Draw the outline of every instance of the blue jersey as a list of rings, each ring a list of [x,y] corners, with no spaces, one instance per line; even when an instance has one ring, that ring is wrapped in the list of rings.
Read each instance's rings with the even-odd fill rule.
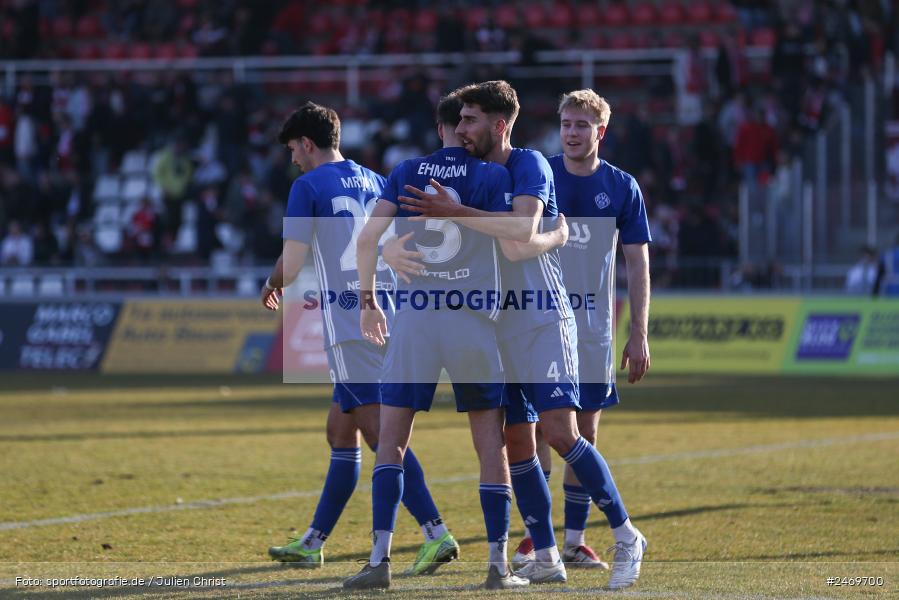
[[[384,177],[349,160],[326,163],[297,178],[292,185],[287,206],[284,237],[310,245],[321,292],[320,296],[326,348],[345,341],[362,340],[358,302],[359,278],[356,263],[356,239],[364,224],[366,215],[372,211],[386,183]],[[376,286],[381,290],[391,290],[396,286],[392,272],[379,266]],[[389,320],[393,315],[393,306],[385,302],[383,308]]]
[[[537,307],[533,305],[517,310],[506,302],[506,307],[498,326],[498,338],[505,339],[573,315],[563,281],[558,251],[554,249],[538,257],[517,262],[502,260],[502,277],[507,296],[511,292],[522,298],[523,292],[534,292],[554,299],[553,303]],[[513,148],[505,166],[512,178],[513,186],[512,198],[526,194],[538,198],[544,203],[540,231],[554,229],[558,216],[555,187],[552,170],[542,154],[534,150],[518,148]]]
[[[565,215],[569,223],[569,241],[560,251],[561,263],[569,292],[583,296],[588,293],[596,294],[595,309],[588,310],[587,302],[580,303],[575,310],[579,338],[595,337],[611,338],[615,288],[614,275],[616,243],[619,236],[623,244],[640,244],[652,241],[643,197],[637,182],[631,175],[604,161],[591,176],[578,176],[567,172],[562,154],[548,158],[556,181],[558,210]]]
[[[397,310],[401,311],[413,305],[405,299],[404,291],[420,290],[478,292],[482,299],[467,305],[495,320],[498,316],[501,279],[497,248],[494,238],[449,220],[441,219],[429,219],[425,222],[409,221],[408,217],[416,215],[399,209],[395,225],[397,237],[413,231],[413,239],[427,269],[422,276],[413,277],[411,285],[400,281],[397,293]],[[508,171],[499,165],[482,161],[470,156],[461,146],[442,149],[428,156],[407,160],[397,165],[389,177],[382,198],[399,205],[398,195],[408,195],[403,186],[410,185],[429,192],[435,191],[428,184],[432,177],[448,190],[455,200],[466,206],[490,212],[508,211],[512,184]]]

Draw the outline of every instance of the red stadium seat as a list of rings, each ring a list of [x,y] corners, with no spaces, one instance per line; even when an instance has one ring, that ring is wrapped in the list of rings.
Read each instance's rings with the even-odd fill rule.
[[[123,44],[116,42],[108,42],[103,45],[103,57],[109,59],[122,59],[126,57],[127,53],[127,49]]]
[[[637,48],[650,48],[656,46],[658,43],[658,33],[654,31],[651,33],[648,31],[639,31],[633,35],[632,42],[632,47]]]
[[[176,43],[161,43],[156,46],[155,52],[156,58],[167,59],[174,59],[179,57],[180,53]]]
[[[86,44],[82,43],[76,47],[74,55],[76,59],[92,60],[101,58],[101,53],[98,47],[92,44]]]
[[[773,48],[777,40],[776,32],[772,29],[768,28],[761,28],[752,32],[750,41],[750,45],[768,48]]]
[[[433,32],[436,28],[438,21],[437,13],[432,9],[426,8],[428,9],[421,9],[416,12],[414,23],[414,29],[416,33],[429,32]]]
[[[629,13],[627,7],[623,4],[616,3],[607,6],[601,17],[601,22],[605,25],[615,27],[619,27],[628,24],[629,20]]]
[[[128,49],[129,57],[133,59],[147,59],[151,58],[153,53],[152,48],[148,43],[132,43]]]
[[[74,31],[74,25],[71,19],[64,17],[59,17],[52,22],[52,33],[55,38],[66,38],[71,37]]]
[[[311,35],[323,35],[329,32],[330,24],[329,16],[323,12],[316,12],[306,21],[307,25],[307,33]]]
[[[99,18],[94,15],[85,15],[78,20],[76,27],[76,36],[82,38],[97,38],[102,36],[102,27]]]
[[[666,25],[679,25],[686,22],[686,17],[683,5],[679,2],[670,0],[660,6],[659,11],[659,18],[660,22]]]
[[[706,23],[713,20],[713,13],[712,8],[708,3],[703,0],[699,0],[697,1],[691,1],[687,3],[687,14],[689,21],[695,24],[702,23]]]
[[[664,46],[670,48],[682,48],[687,47],[687,41],[685,36],[677,30],[668,30],[665,35],[663,41]]]
[[[634,48],[635,44],[630,34],[625,31],[618,31],[609,36],[607,43],[607,48],[615,50],[625,50]]]
[[[530,4],[525,7],[523,11],[524,21],[526,26],[531,29],[540,29],[545,27],[547,22],[546,14],[541,6],[537,4]]]
[[[495,22],[500,28],[509,29],[517,28],[519,24],[519,19],[517,6],[510,4],[503,4],[495,10]]]
[[[631,21],[633,25],[646,26],[655,23],[657,18],[655,7],[651,4],[645,2],[635,5],[631,10]]]
[[[566,3],[557,3],[550,11],[548,18],[550,26],[556,28],[569,28],[575,20],[571,6]]]
[[[730,2],[721,2],[716,7],[715,16],[717,21],[725,23],[730,23],[737,20],[737,15],[736,11]]]
[[[712,30],[704,29],[699,34],[700,43],[701,47],[706,48],[717,48],[719,44],[719,38],[716,32]]]
[[[601,8],[597,5],[592,3],[586,5],[580,6],[576,9],[574,17],[576,25],[582,28],[591,27],[595,27],[601,24],[603,20],[603,16]]]
[[[182,43],[179,49],[180,58],[196,58],[199,54],[198,48],[194,45],[190,43],[186,42]]]
[[[478,6],[467,9],[463,12],[463,16],[467,30],[475,30],[482,26],[486,22],[488,15],[488,10],[484,7]]]

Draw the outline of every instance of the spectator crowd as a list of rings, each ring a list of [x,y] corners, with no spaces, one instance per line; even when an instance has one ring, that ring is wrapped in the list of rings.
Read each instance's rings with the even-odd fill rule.
[[[612,100],[613,117],[600,155],[639,178],[650,212],[656,282],[660,285],[717,285],[716,275],[684,276],[684,265],[735,256],[737,185],[776,186],[810,134],[818,131],[863,76],[878,74],[887,51],[896,51],[896,15],[889,2],[742,1],[729,3],[607,2],[444,3],[385,1],[370,9],[363,1],[339,0],[330,3],[179,0],[161,3],[145,0],[101,1],[1,0],[0,59],[61,58],[131,58],[205,56],[497,51],[519,50],[521,67],[532,66],[536,50],[651,45],[644,34],[663,28],[656,43],[688,50],[675,79],[597,78],[596,90]],[[399,70],[371,84],[359,106],[346,106],[342,89],[236,82],[232,71],[156,71],[20,72],[0,103],[0,265],[207,263],[217,250],[231,250],[243,264],[266,264],[280,252],[281,217],[295,170],[274,138],[283,116],[306,97],[333,104],[343,118],[346,155],[386,174],[397,161],[435,148],[431,109],[445,88],[474,79],[505,77],[518,87],[524,109],[512,143],[552,153],[560,151],[553,104],[569,81],[529,79],[507,66],[474,64],[448,74],[422,69]],[[101,176],[118,172],[127,153],[146,152],[152,190],[128,215],[121,247],[113,253],[98,250],[94,236],[95,186]],[[718,37],[688,21],[699,4],[720,17]],[[630,24],[628,39],[609,34],[605,22],[623,9]],[[746,45],[766,46],[771,56],[758,68],[742,52]],[[178,243],[184,225],[194,227],[195,244],[186,251]],[[669,6],[679,7],[684,23],[659,24]],[[581,25],[598,11],[601,36]],[[658,21],[639,23],[642,6],[651,6]],[[222,236],[223,223],[241,240],[235,246]],[[675,84],[692,104],[676,107]],[[185,222],[188,204],[196,214]]]

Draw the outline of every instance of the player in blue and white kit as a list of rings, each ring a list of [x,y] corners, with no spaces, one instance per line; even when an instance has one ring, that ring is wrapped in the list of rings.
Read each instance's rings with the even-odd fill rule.
[[[506,434],[511,476],[519,510],[532,536],[537,559],[516,572],[536,583],[566,581],[567,577],[552,531],[550,491],[536,455],[534,427],[538,412],[547,416],[557,446],[571,452],[578,440],[572,412],[578,408],[576,333],[555,247],[564,244],[565,229],[557,227],[559,218],[555,205],[552,174],[543,156],[532,150],[512,148],[510,142],[511,129],[519,110],[516,91],[505,81],[492,81],[464,87],[457,92],[464,103],[457,132],[470,154],[506,166],[513,180],[512,210],[506,223],[471,207],[458,207],[445,193],[427,197],[418,190],[410,190],[417,198],[403,198],[404,207],[426,216],[444,216],[482,232],[499,237],[505,254],[513,260],[503,261],[502,272],[507,299],[511,293],[521,301],[503,311],[497,331],[507,376],[507,399]],[[539,307],[535,302],[525,306],[525,297],[553,298],[551,302]]]
[[[383,374],[383,402],[380,425],[381,440],[372,479],[373,521],[373,545],[369,563],[357,574],[344,582],[344,587],[358,589],[390,587],[390,545],[398,506],[405,481],[402,458],[409,440],[416,411],[430,409],[441,369],[445,367],[453,383],[458,411],[468,413],[473,438],[481,465],[480,494],[490,550],[486,588],[503,589],[528,585],[528,581],[510,574],[505,554],[511,499],[508,467],[503,445],[503,373],[495,335],[500,278],[494,238],[462,228],[450,221],[409,221],[409,214],[399,208],[399,198],[406,185],[431,186],[453,196],[455,202],[490,212],[507,211],[506,196],[512,186],[506,169],[472,158],[459,144],[453,130],[458,121],[461,102],[451,94],[440,101],[437,112],[437,129],[445,147],[429,156],[404,161],[394,169],[370,220],[358,237],[357,254],[363,297],[361,328],[364,335],[378,347],[385,345],[388,323],[377,294],[373,295],[378,241],[397,215],[396,232],[404,242],[415,236],[421,266],[401,283],[395,294],[397,313],[392,325]],[[493,297],[493,306],[488,302],[458,306],[461,299],[480,292],[482,299]],[[417,305],[407,299],[413,294],[433,299]],[[450,300],[450,294],[456,294],[459,300]]]
[[[327,301],[328,292],[339,294],[358,289],[359,279],[355,263],[355,235],[382,192],[385,182],[383,177],[343,157],[339,150],[340,120],[332,109],[307,102],[286,120],[279,135],[279,141],[290,149],[293,162],[305,172],[292,185],[285,219],[284,250],[262,290],[262,302],[268,309],[277,310],[284,288],[296,279],[311,248],[321,290],[321,312],[324,323],[325,344],[334,390],[327,425],[327,438],[332,450],[330,466],[314,517],[306,533],[285,546],[269,548],[272,559],[310,568],[320,567],[323,562],[322,546],[336,524],[358,481],[361,461],[359,431],[371,448],[377,447],[381,395],[379,382],[384,354],[363,339],[359,331],[359,309],[349,303],[338,306]],[[435,549],[446,546],[458,553],[458,548],[442,521],[425,483],[423,472],[413,452],[405,453],[404,465],[407,475],[407,487],[402,501],[420,524],[425,537],[425,543],[412,569],[414,574],[435,570],[443,561],[425,559],[435,557]],[[396,281],[386,268],[378,275],[382,287],[392,288]]]
[[[615,292],[615,254],[619,235],[626,263],[632,327],[622,358],[622,368],[629,368],[629,383],[639,381],[650,367],[647,337],[649,290],[648,244],[651,239],[642,192],[633,177],[599,158],[598,147],[608,125],[611,111],[607,101],[588,88],[565,94],[559,103],[560,131],[563,153],[549,158],[555,181],[559,210],[568,216],[571,233],[567,244],[559,252],[568,291],[582,296],[595,293],[597,303],[588,310],[586,301],[575,308],[578,335],[580,411],[577,417],[579,433],[592,444],[596,444],[596,433],[601,410],[619,403],[614,377],[613,337]],[[604,566],[585,542],[584,535],[590,507],[590,496],[580,484],[570,467],[565,471],[565,542],[563,554],[566,563],[587,566]],[[615,534],[616,544],[610,587],[619,588],[631,584],[639,574],[639,561],[634,559],[642,555],[642,545],[636,544],[640,536],[629,526],[629,521],[619,524],[625,512],[611,505],[604,509]]]

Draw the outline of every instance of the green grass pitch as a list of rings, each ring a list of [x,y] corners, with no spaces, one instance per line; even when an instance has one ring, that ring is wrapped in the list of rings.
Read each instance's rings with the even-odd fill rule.
[[[269,377],[125,377],[4,375],[0,401],[0,597],[95,598],[347,598],[339,586],[369,552],[371,452],[364,451],[361,483],[326,547],[326,567],[320,571],[300,571],[269,562],[265,550],[306,529],[330,458],[322,430],[330,391],[322,387],[285,385]],[[632,596],[651,598],[842,598],[899,596],[899,379],[651,376],[639,385],[622,384],[623,405],[603,414],[598,446],[609,461],[634,523],[648,536],[649,547],[640,582],[625,594],[602,591],[608,574],[570,570],[567,586],[536,587],[515,597],[543,594],[566,598]],[[477,465],[465,419],[443,395],[430,413],[418,415],[412,444],[421,460],[444,519],[461,544],[463,559],[426,578],[395,578],[395,590],[370,596],[396,598],[480,598],[490,595],[475,588],[484,576],[486,552],[477,489]],[[49,587],[51,578],[155,578],[225,580],[227,586]],[[401,509],[392,556],[397,567],[412,559],[422,536],[412,518]],[[599,551],[612,544],[611,534],[594,508],[587,540]],[[553,462],[554,521],[562,524],[561,459]],[[828,578],[881,577],[883,585],[827,585]],[[17,576],[43,579],[43,586],[16,585]],[[523,529],[513,507],[512,547]]]

